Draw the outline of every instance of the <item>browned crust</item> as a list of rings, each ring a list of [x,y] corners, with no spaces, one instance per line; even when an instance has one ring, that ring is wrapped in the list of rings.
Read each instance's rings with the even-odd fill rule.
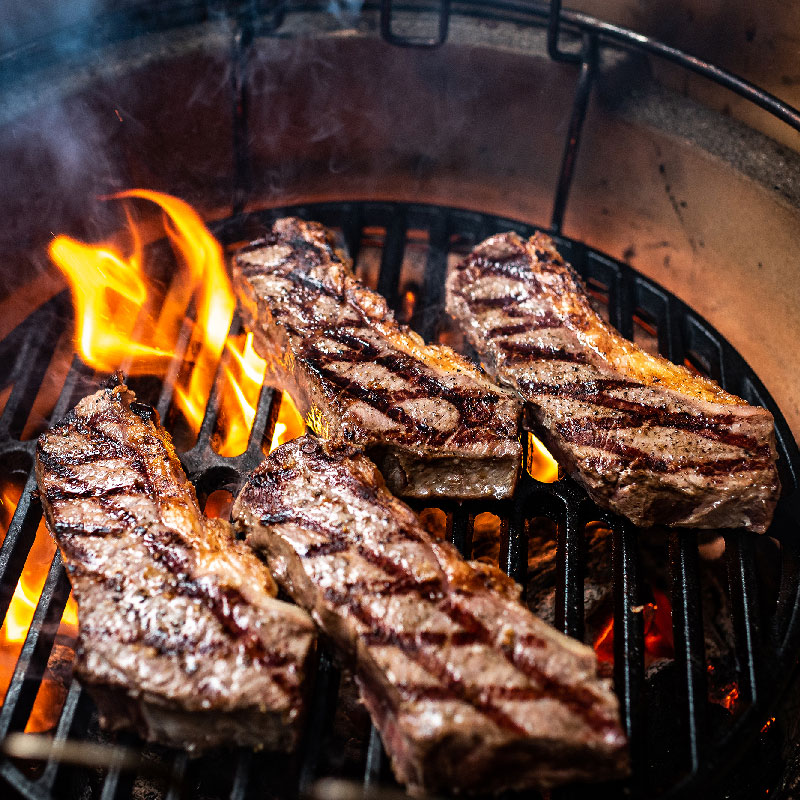
[[[531,421],[552,452],[598,503],[627,516],[638,525],[663,524],[698,528],[742,527],[763,533],[770,523],[780,490],[776,464],[777,455],[772,414],[722,390],[716,383],[644,351],[622,337],[592,310],[583,284],[546,235],[538,233],[526,241],[513,232],[488,238],[450,273],[447,283],[447,308],[486,363],[489,373],[503,385],[513,388],[527,402]]]
[[[235,542],[229,522],[206,519],[199,510],[193,487],[185,477],[169,436],[150,407],[141,405],[123,384],[83,399],[61,422],[41,437],[37,445],[36,473],[48,528],[58,543],[78,603],[79,625],[76,673],[95,698],[107,727],[133,729],[147,739],[196,751],[224,744],[293,748],[299,736],[305,703],[304,677],[314,650],[313,623],[303,611],[273,599],[278,590],[267,569],[243,543]]]
[[[350,262],[335,248],[332,233],[317,223],[290,218],[277,221],[268,237],[239,251],[233,261],[234,280],[247,326],[254,331],[257,352],[268,361],[268,380],[289,393],[304,417],[311,417],[317,434],[384,454],[396,477],[387,477],[394,492],[407,496],[510,497],[519,475],[521,460],[518,426],[520,407],[515,398],[489,381],[475,367],[448,347],[427,345],[407,327],[397,324],[385,300],[353,277]]]
[[[309,435],[280,447],[255,471],[234,504],[233,516],[248,535],[247,542],[265,554],[281,586],[312,614],[319,626],[354,664],[362,696],[380,730],[398,778],[415,790],[475,792],[550,785],[568,779],[601,779],[626,773],[627,755],[616,699],[607,684],[598,678],[596,657],[591,649],[558,633],[517,602],[515,590],[495,575],[477,572],[447,543],[432,538],[410,509],[388,492],[374,464],[351,447],[322,442]],[[423,732],[418,728],[422,720],[440,719]],[[470,720],[460,725],[449,721],[454,713]],[[487,683],[493,676],[504,675],[503,681]],[[386,661],[401,660],[387,670]],[[513,771],[497,769],[513,763]]]

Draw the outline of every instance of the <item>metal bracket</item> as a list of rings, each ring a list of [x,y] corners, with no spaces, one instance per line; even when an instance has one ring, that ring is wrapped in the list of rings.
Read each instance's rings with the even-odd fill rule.
[[[579,52],[574,52],[562,51],[559,46],[561,15],[561,0],[550,0],[550,10],[548,19],[547,42],[547,48],[549,56],[556,61],[570,63],[580,63],[583,55]]]
[[[593,84],[598,58],[598,40],[596,34],[584,34],[583,45],[580,56],[576,59],[582,63],[573,101],[573,106],[563,153],[551,220],[551,231],[557,234],[561,232],[564,215],[571,185],[580,141],[580,137]]]
[[[438,28],[435,36],[430,38],[408,36],[396,34],[392,31],[393,0],[381,0],[380,19],[381,36],[388,43],[396,46],[405,47],[432,48],[440,46],[446,41],[449,27],[450,7],[450,0],[439,0],[438,13]]]

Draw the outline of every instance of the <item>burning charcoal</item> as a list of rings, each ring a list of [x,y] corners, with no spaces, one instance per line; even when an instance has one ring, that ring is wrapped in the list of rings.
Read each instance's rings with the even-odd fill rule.
[[[502,524],[500,518],[490,513],[482,513],[475,516],[473,524],[472,543],[472,559],[496,565],[500,564],[502,541]]]
[[[594,641],[607,622],[612,591],[611,572],[611,530],[600,522],[590,522],[585,527],[584,543],[586,563],[584,582],[585,640],[588,644]],[[526,602],[534,613],[552,624],[555,618],[555,597],[557,581],[557,524],[547,517],[538,517],[529,521],[527,530],[528,540],[528,563],[526,593]]]
[[[418,516],[422,525],[430,534],[438,539],[446,540],[447,532],[447,517],[445,513],[439,509],[435,508],[426,508],[421,511]]]

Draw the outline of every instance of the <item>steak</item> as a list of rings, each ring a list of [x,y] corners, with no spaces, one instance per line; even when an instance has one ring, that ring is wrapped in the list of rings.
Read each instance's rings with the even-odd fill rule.
[[[47,525],[59,546],[78,606],[80,624],[75,672],[97,703],[104,728],[135,730],[145,739],[194,751],[227,744],[290,750],[297,743],[303,717],[306,674],[315,645],[314,624],[303,610],[274,598],[277,589],[266,567],[245,544],[234,540],[230,523],[202,516],[193,488],[184,475],[169,436],[150,407],[139,403],[123,384],[84,398],[62,422],[41,436],[37,446],[36,473]]]
[[[556,458],[598,504],[624,515],[639,526],[662,525],[699,528],[744,528],[763,533],[771,521],[780,488],[776,465],[774,419],[767,409],[752,406],[707,379],[644,351],[618,334],[592,310],[581,281],[559,254],[549,236],[538,233],[526,241],[514,232],[494,236],[481,243],[447,277],[446,306],[481,357],[489,374],[504,386],[514,389],[527,404],[531,423]]]
[[[233,259],[234,281],[247,327],[253,331],[256,351],[268,361],[268,381],[287,392],[318,435],[365,448],[382,471],[390,488],[397,494],[416,497],[441,496],[467,498],[511,496],[519,475],[522,457],[517,428],[521,408],[516,397],[492,384],[478,369],[447,347],[426,345],[417,334],[396,322],[384,299],[361,284],[352,274],[350,261],[336,247],[332,233],[319,224],[288,217],[277,221],[268,237],[240,250]]]
[[[388,492],[375,464],[348,445],[321,441],[310,435],[278,447],[253,474],[234,503],[233,515],[250,545],[266,555],[270,568],[283,589],[304,608],[353,666],[363,700],[379,730],[397,778],[415,792],[496,792],[507,789],[544,788],[569,780],[599,780],[625,774],[629,765],[625,737],[620,727],[617,700],[608,683],[598,677],[595,652],[534,617],[489,570],[478,573],[451,545],[428,534],[414,513]]]

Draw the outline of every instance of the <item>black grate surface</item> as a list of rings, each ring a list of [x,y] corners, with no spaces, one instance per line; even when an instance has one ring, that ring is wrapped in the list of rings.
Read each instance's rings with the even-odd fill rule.
[[[485,552],[485,514],[494,514],[495,558],[520,584],[542,588],[557,628],[577,638],[595,641],[597,623],[588,616],[590,584],[605,575],[607,619],[613,619],[613,677],[633,755],[633,776],[625,786],[568,787],[553,797],[617,797],[624,787],[635,796],[692,796],[727,785],[727,796],[747,796],[776,782],[782,710],[794,678],[800,637],[797,613],[800,584],[800,549],[795,512],[800,455],[783,417],[751,369],[715,330],[675,297],[626,266],[571,240],[555,237],[562,252],[582,274],[600,310],[624,335],[718,380],[725,389],[768,408],[776,417],[783,495],[773,527],[764,538],[737,531],[724,532],[724,555],[714,560],[699,552],[697,532],[639,531],[594,506],[569,478],[542,484],[526,474],[514,500],[441,504],[441,530],[468,557]],[[323,649],[305,739],[294,756],[244,752],[220,753],[192,762],[180,753],[146,746],[139,769],[95,769],[0,758],[0,782],[27,798],[63,798],[293,797],[319,790],[318,779],[334,775],[354,782],[355,793],[393,780],[377,735],[353,697],[352,682]],[[530,236],[533,227],[473,212],[426,205],[349,202],[311,205],[238,216],[215,226],[214,232],[226,246],[256,237],[273,218],[288,213],[320,221],[338,230],[354,259],[359,277],[384,293],[396,311],[427,339],[459,343],[443,314],[443,285],[448,263],[494,232],[512,230]],[[25,485],[0,552],[0,616],[4,617],[42,516],[31,470],[36,439],[21,437],[58,337],[72,328],[68,297],[63,293],[38,310],[0,343],[0,389],[7,397],[0,421],[0,464]],[[0,713],[0,737],[24,730],[54,646],[70,587],[58,555],[53,560]],[[217,389],[212,391],[197,442],[180,457],[202,500],[217,489],[236,490],[263,456],[262,443],[272,440],[280,394],[264,386],[246,452],[230,459],[216,454],[211,441],[217,418]],[[72,680],[54,734],[58,738],[142,748],[138,740],[101,734],[89,696]],[[642,606],[653,600],[654,587],[671,599],[674,658],[660,658],[654,668]],[[75,360],[64,381],[50,420],[56,420],[103,379]],[[157,406],[167,424],[173,386],[143,378],[130,381],[141,398]],[[723,652],[709,652],[709,617],[723,617]],[[532,545],[553,551],[545,571]],[[757,769],[735,774],[743,752]],[[599,550],[588,531],[605,530]],[[709,581],[717,588],[718,602],[710,608]],[[44,418],[32,433],[47,426]]]

